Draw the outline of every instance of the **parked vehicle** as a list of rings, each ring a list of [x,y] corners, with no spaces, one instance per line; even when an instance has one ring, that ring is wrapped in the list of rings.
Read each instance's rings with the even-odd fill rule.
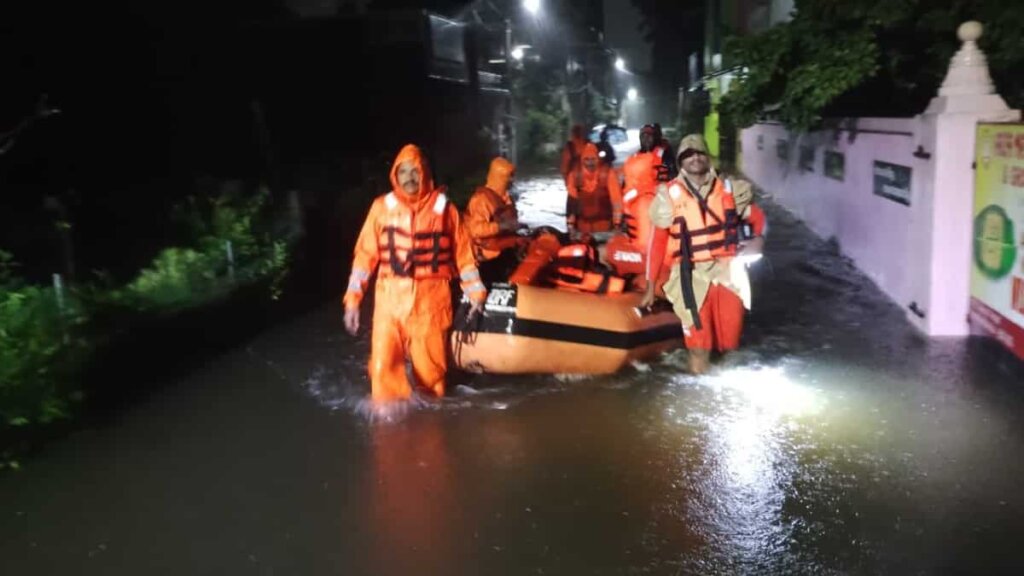
[[[635,129],[628,129],[612,124],[600,124],[594,126],[591,130],[588,137],[595,144],[599,142],[602,130],[607,128],[608,132],[608,140],[615,152],[615,166],[621,166],[627,158],[639,150],[639,130]]]

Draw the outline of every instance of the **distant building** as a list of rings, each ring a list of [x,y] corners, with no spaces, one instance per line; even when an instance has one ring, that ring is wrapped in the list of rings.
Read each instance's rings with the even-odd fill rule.
[[[395,150],[407,142],[417,142],[430,153],[440,176],[459,174],[484,163],[490,156],[515,147],[504,140],[512,136],[506,128],[509,93],[503,76],[487,65],[486,56],[494,50],[489,45],[503,40],[475,32],[473,25],[421,10],[399,10],[328,13],[327,7],[306,6],[308,16],[290,20],[255,23],[248,26],[248,50],[241,56],[249,67],[254,96],[266,107],[269,129],[283,149],[281,155],[296,161],[329,151],[341,154],[349,150]]]

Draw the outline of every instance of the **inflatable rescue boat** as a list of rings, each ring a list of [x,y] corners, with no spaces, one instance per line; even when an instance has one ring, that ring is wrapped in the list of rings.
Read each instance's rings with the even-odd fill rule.
[[[683,345],[681,322],[668,306],[639,310],[642,293],[625,289],[630,279],[618,277],[606,270],[588,270],[586,265],[567,268],[581,273],[574,275],[558,262],[568,248],[570,258],[576,255],[552,232],[541,232],[531,243],[521,264],[505,283],[495,283],[490,290],[483,315],[468,319],[468,303],[464,302],[456,316],[451,344],[455,363],[465,371],[505,374],[539,373],[606,374],[618,371],[634,360],[642,360]]]

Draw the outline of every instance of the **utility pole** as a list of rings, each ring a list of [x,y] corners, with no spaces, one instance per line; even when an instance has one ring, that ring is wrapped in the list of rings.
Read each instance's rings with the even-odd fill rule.
[[[511,19],[505,18],[505,82],[508,92],[505,99],[505,113],[499,125],[499,139],[500,153],[515,165],[517,161],[515,119],[513,106],[512,63],[512,32]]]

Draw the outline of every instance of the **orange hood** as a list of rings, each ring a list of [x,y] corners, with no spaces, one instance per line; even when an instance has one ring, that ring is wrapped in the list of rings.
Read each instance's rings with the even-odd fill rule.
[[[412,207],[417,209],[428,202],[432,203],[435,193],[432,177],[429,166],[425,160],[421,151],[416,145],[407,144],[400,150],[393,163],[390,173],[390,180],[393,191],[398,198]],[[407,161],[412,161],[420,170],[420,186],[418,194],[414,196],[403,190],[399,184],[397,173],[400,165]]]
[[[640,193],[653,193],[656,185],[655,155],[650,153],[640,153],[632,156],[627,160],[623,168],[625,179],[625,190],[635,189]]]
[[[491,162],[487,178],[486,187],[495,192],[500,196],[507,200],[509,196],[508,191],[510,181],[515,171],[515,166],[503,157],[497,157]]]
[[[588,142],[584,147],[581,156],[580,168],[578,184],[582,191],[592,192],[598,188],[598,178],[600,165],[599,160],[599,154],[596,145]],[[586,168],[586,160],[593,158],[595,165],[595,169],[591,170]]]

